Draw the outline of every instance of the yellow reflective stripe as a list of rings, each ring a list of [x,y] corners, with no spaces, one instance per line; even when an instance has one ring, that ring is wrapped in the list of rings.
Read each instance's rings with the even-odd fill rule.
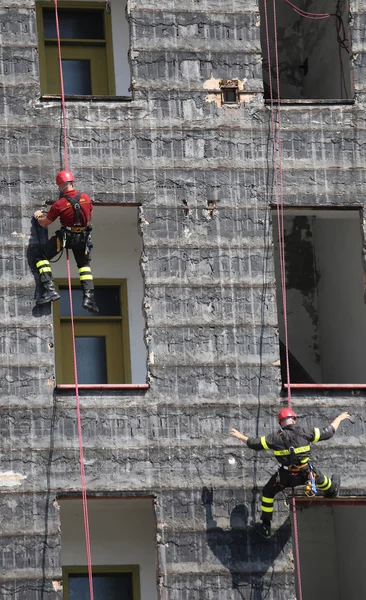
[[[87,280],[93,280],[93,276],[91,275],[83,275],[81,276],[80,277],[80,281]]]
[[[262,505],[261,508],[262,511],[265,512],[270,513],[274,512],[274,508],[272,507],[266,507]]]
[[[310,457],[308,457],[304,459],[301,459],[301,464],[306,464],[310,459]]]
[[[294,448],[294,453],[297,454],[308,452],[310,451],[310,446],[306,446],[302,447]],[[286,449],[287,450],[274,450],[274,455],[279,456],[283,456],[288,455],[290,454],[290,450]]]
[[[36,263],[36,267],[38,268],[43,265],[48,265],[51,263],[47,260],[41,260]]]
[[[39,271],[41,273],[48,272],[52,272],[52,271],[51,267],[42,267],[44,268],[40,268]]]
[[[310,451],[310,446],[306,446],[302,447],[299,447],[294,449],[295,454],[303,453],[306,452]]]
[[[260,439],[261,444],[262,446],[265,450],[269,450],[268,444],[267,444],[265,436],[262,436]]]
[[[332,483],[331,479],[330,479],[326,476],[324,476],[324,482],[321,484],[316,484],[316,487],[321,490],[324,491],[326,491],[331,487]]]
[[[321,433],[320,435],[320,429],[316,427],[314,427],[314,440],[313,440],[315,443],[319,441],[320,437]]]
[[[91,272],[91,268],[89,267],[81,267],[83,268],[79,268],[78,271],[80,273],[87,272]]]
[[[274,498],[269,498],[262,496],[262,502],[273,503],[274,503]]]

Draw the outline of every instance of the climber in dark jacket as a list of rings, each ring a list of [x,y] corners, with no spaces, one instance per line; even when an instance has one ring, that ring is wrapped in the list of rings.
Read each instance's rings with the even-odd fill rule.
[[[280,466],[279,470],[273,475],[264,487],[262,492],[261,515],[261,522],[255,525],[255,529],[260,535],[269,538],[271,534],[271,521],[273,513],[275,495],[285,488],[308,484],[313,479],[317,490],[322,491],[326,497],[335,497],[339,494],[340,478],[336,476],[332,479],[323,473],[311,463],[310,456],[311,449],[310,444],[329,439],[333,436],[342,421],[351,418],[348,412],[341,413],[329,426],[322,429],[315,427],[303,427],[296,425],[296,415],[292,409],[286,408],[279,411],[278,418],[280,428],[278,432],[256,438],[249,438],[235,429],[231,429],[230,435],[246,443],[248,447],[254,450],[272,450]]]

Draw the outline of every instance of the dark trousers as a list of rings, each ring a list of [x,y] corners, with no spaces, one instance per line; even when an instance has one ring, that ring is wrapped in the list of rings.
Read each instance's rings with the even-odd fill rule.
[[[289,471],[281,467],[269,480],[264,487],[262,491],[262,496],[261,511],[262,509],[261,519],[268,522],[272,519],[274,506],[274,499],[277,493],[286,488],[293,488],[301,485],[305,485],[308,481],[309,473],[309,468],[306,468],[300,471],[294,472]],[[314,475],[317,489],[324,492],[331,493],[334,491],[335,487],[330,478],[323,474],[322,474],[320,470],[313,467],[312,468]]]
[[[62,248],[60,239],[54,234],[46,243],[41,246],[39,246],[35,252],[35,264],[39,272],[41,284],[53,280],[51,265],[49,261],[53,258],[60,252]],[[91,260],[91,252],[87,252],[83,249],[72,250],[77,265],[81,284],[84,290],[93,290],[94,288],[93,278],[90,266]]]

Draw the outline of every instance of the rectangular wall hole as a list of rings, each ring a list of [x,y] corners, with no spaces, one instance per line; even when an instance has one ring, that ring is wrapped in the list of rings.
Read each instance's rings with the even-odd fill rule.
[[[366,383],[366,306],[364,302],[363,283],[361,217],[360,210],[303,210],[285,209],[284,213],[288,338],[291,383]],[[282,380],[286,384],[285,340],[280,268],[277,211],[273,211],[274,248]]]
[[[323,506],[311,505],[303,509],[297,509],[297,516],[303,600],[348,600],[366,597],[366,581],[363,573],[364,553],[363,549],[366,532],[366,505],[343,505],[335,501],[331,505]]]
[[[94,380],[88,376],[83,382],[92,384],[105,383],[125,383],[140,384],[146,382],[147,372],[147,351],[144,339],[145,320],[143,310],[144,283],[140,266],[142,250],[142,240],[139,229],[139,208],[135,206],[104,206],[96,205],[93,210],[92,231],[93,245],[91,266],[97,293],[97,301],[100,306],[100,313],[94,316],[81,308],[82,296],[81,289],[77,289],[79,277],[74,258],[70,252],[71,275],[75,283],[73,294],[74,300],[74,314],[80,328],[78,335],[85,338],[104,335],[108,346],[120,347],[121,360],[114,352],[111,361],[107,361],[107,374],[104,379],[97,378],[98,373],[89,368],[95,375]],[[65,290],[61,290],[62,300],[53,306],[55,333],[56,371],[58,384],[70,384],[74,382],[73,377],[69,377],[70,367],[68,363],[71,354],[67,350],[67,344],[71,345],[71,335],[62,343],[62,327],[66,324],[64,307],[69,305],[67,287],[65,258],[51,265],[55,279]],[[118,310],[110,312],[115,302],[111,295],[119,286],[122,300]],[[115,364],[117,360],[123,361],[123,372]],[[60,226],[53,224],[50,228],[49,236]],[[93,352],[93,344],[85,345],[86,351]],[[93,356],[88,363],[91,368]]]
[[[261,23],[261,40],[263,64],[264,98],[270,98],[269,74],[271,71],[274,98],[301,100],[302,99],[315,100],[320,99],[345,100],[353,98],[350,72],[351,44],[349,26],[349,1],[341,0],[338,4],[334,2],[320,3],[314,0],[303,2],[301,8],[310,13],[337,13],[338,17],[332,16],[326,19],[312,20],[299,15],[285,1],[277,3],[277,31],[279,63],[280,95],[277,89],[274,18],[272,2],[267,2],[267,6],[271,68],[269,70],[264,0],[259,1]]]
[[[102,498],[104,499],[88,499],[89,523],[95,600],[118,600],[122,598],[128,600],[157,600],[156,549],[156,522],[152,498]],[[64,600],[89,598],[88,578],[82,500],[78,499],[59,499],[61,516],[61,553],[62,559]]]

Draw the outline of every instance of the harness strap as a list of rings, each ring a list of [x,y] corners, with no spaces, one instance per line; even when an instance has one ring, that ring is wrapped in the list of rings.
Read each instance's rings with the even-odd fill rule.
[[[87,219],[84,211],[80,203],[81,195],[79,192],[75,198],[65,195],[63,196],[66,200],[70,202],[74,210],[74,222],[73,227],[86,227],[87,223]]]

